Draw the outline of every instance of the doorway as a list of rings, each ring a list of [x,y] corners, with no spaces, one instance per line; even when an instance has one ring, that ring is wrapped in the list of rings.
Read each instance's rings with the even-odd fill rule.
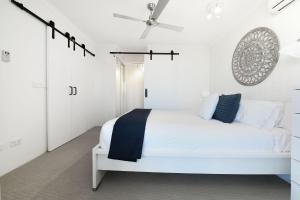
[[[116,108],[116,116],[120,116],[127,112],[137,108],[144,108],[144,62],[123,62],[121,58],[117,58],[116,61],[117,65],[116,70],[116,89],[117,95]]]
[[[126,112],[127,112],[136,108],[144,108],[144,64],[142,63],[127,63],[125,69],[126,83],[125,81],[126,93],[125,97],[126,99]]]
[[[126,99],[125,97],[126,93],[125,80],[126,82],[125,71],[125,66],[123,62],[118,58],[116,58],[116,97],[116,115],[117,117],[120,116],[126,112],[125,110],[126,104]]]

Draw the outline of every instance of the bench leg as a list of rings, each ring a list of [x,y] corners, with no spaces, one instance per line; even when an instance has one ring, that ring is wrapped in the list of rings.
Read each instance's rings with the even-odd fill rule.
[[[104,176],[106,172],[106,171],[99,170],[95,170],[95,172],[93,169],[93,188],[92,186],[93,191],[97,191],[98,187],[99,188]]]
[[[98,164],[97,159],[96,149],[99,147],[98,146],[94,147],[94,148],[92,152],[92,163],[93,161],[92,166],[92,187],[93,191],[96,191],[99,187],[104,176],[106,172],[107,171],[99,170],[98,171],[97,164]]]

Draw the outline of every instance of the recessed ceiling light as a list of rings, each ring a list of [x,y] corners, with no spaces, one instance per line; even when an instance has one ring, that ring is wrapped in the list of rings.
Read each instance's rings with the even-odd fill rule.
[[[222,8],[218,3],[214,9],[214,13],[217,15],[218,15],[222,12]]]
[[[208,13],[206,17],[208,19],[206,20],[211,20],[213,16],[211,13]]]
[[[213,17],[217,19],[220,19],[221,17],[222,11],[223,13],[224,4],[222,0],[214,0],[208,4],[207,9],[207,17],[206,15],[207,20],[211,20]]]

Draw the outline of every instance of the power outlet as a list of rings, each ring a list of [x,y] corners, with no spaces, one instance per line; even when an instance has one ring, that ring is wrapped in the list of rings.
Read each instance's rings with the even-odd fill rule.
[[[5,50],[2,50],[1,55],[1,60],[4,62],[10,62],[10,52]]]
[[[22,139],[21,138],[17,138],[9,142],[9,146],[12,148],[16,147],[22,144]]]

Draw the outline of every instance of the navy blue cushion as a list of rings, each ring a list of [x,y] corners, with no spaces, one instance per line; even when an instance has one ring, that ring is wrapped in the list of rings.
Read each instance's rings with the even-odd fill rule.
[[[213,116],[213,119],[215,119],[225,123],[232,123],[235,119],[240,106],[241,94],[236,94],[232,95],[223,95],[219,97],[219,101],[216,108],[215,112]]]

